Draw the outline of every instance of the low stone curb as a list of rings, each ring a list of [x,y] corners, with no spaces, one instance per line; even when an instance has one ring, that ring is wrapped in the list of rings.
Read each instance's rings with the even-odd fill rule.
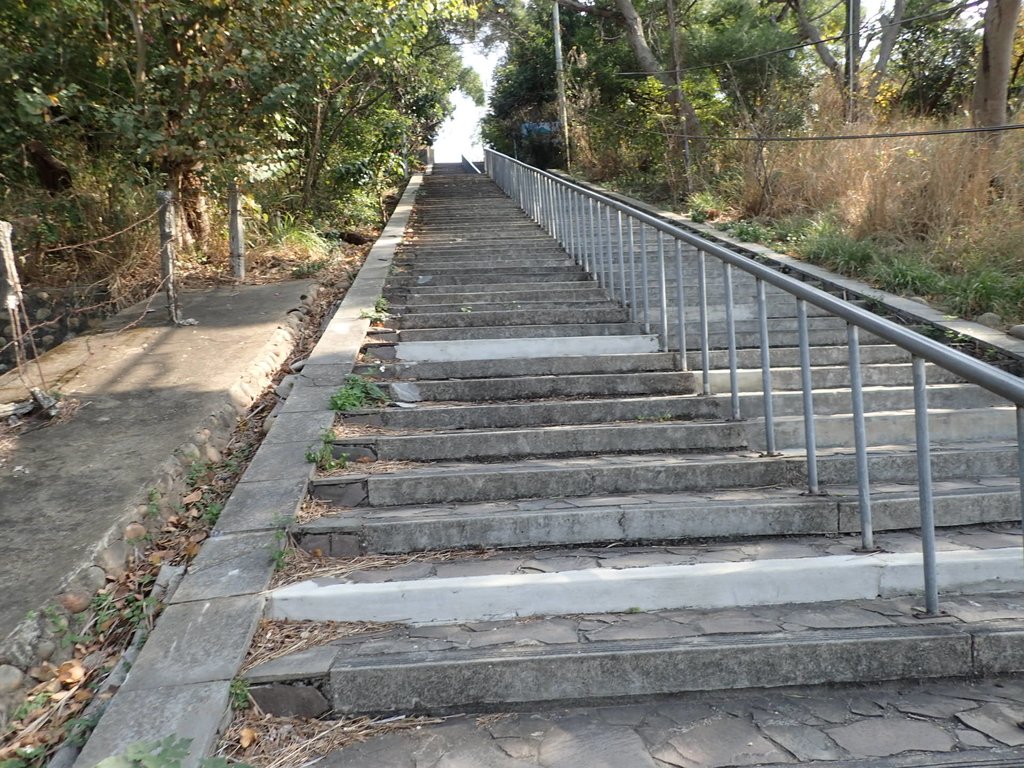
[[[282,534],[305,497],[313,466],[305,460],[305,452],[334,421],[334,415],[327,401],[354,366],[370,321],[361,315],[373,310],[387,277],[397,246],[401,242],[423,175],[416,174],[410,180],[399,203],[356,278],[295,381],[267,435],[229,499],[210,538],[205,543],[169,603],[121,690],[116,694],[78,758],[74,768],[90,768],[138,741],[155,741],[172,735],[193,740],[182,768],[197,766],[212,750],[229,719],[230,690],[263,614],[264,596],[274,569],[274,553],[281,548]],[[243,380],[231,396],[258,395],[262,388]],[[264,381],[268,383],[276,365],[270,368]]]

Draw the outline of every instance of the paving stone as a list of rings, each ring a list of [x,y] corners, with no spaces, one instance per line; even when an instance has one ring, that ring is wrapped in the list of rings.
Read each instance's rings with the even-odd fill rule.
[[[954,730],[954,735],[961,747],[976,748],[992,748],[996,746],[996,743],[979,732],[969,728],[958,728]]]
[[[440,563],[435,566],[435,575],[439,578],[499,575],[515,573],[519,566],[518,562],[505,559],[489,559],[469,559],[447,563]]]
[[[264,663],[246,672],[245,677],[255,682],[287,681],[300,679],[326,678],[329,673],[331,665],[338,654],[338,648],[333,645],[325,645],[302,650]]]
[[[697,621],[694,625],[700,634],[734,634],[779,632],[781,628],[779,624],[770,620],[751,618],[710,618]]]
[[[901,712],[928,717],[941,718],[948,718],[965,711],[977,708],[980,704],[969,700],[936,695],[928,693],[909,693],[901,696],[893,701],[893,706]]]
[[[879,614],[853,607],[840,606],[821,609],[809,609],[786,614],[783,618],[785,628],[792,626],[800,626],[812,629],[848,628],[882,626],[891,625],[893,622]]]
[[[306,451],[310,446],[310,441],[263,444],[257,451],[239,484],[251,482],[277,480],[290,482],[308,478],[312,475],[313,467],[305,458]]]
[[[904,720],[871,718],[827,730],[827,734],[840,746],[852,754],[865,757],[887,757],[910,751],[948,752],[954,749],[956,743],[946,731],[932,723],[915,720]]]
[[[506,644],[521,646],[532,645],[573,644],[578,643],[578,636],[574,622],[564,621],[556,621],[523,623],[471,634],[467,639],[467,648],[480,648]]]
[[[231,679],[236,676],[262,613],[263,599],[258,596],[242,596],[172,605],[164,611],[134,664],[122,690],[134,690]]]
[[[466,744],[456,744],[438,760],[428,764],[433,768],[479,768],[484,765],[490,768],[535,768],[536,764],[533,760],[525,760],[510,756],[497,742],[473,742]],[[421,765],[418,759],[417,768]],[[425,761],[422,765],[426,766]]]
[[[598,559],[594,557],[574,556],[568,556],[541,560],[537,559],[524,560],[518,570],[522,572],[533,572],[548,573],[595,568],[598,567]]]
[[[391,768],[417,768],[417,760],[411,751],[412,739],[407,733],[391,733],[329,753],[316,764],[325,768],[367,768],[377,766]]]
[[[228,711],[229,681],[213,682],[127,691],[122,689],[114,696],[75,763],[75,768],[92,768],[102,760],[121,753],[129,746],[140,741],[153,742],[172,736],[191,740],[187,757],[182,763],[182,768],[192,768],[199,765],[201,759],[211,752],[224,718]]]
[[[761,730],[766,736],[792,754],[800,761],[822,760],[823,761],[838,760],[848,756],[847,752],[839,747],[831,738],[818,729],[804,725],[761,725]]]
[[[678,764],[697,766],[701,768],[723,768],[727,766],[754,766],[772,763],[792,763],[792,757],[762,735],[751,722],[736,717],[723,717],[693,726],[682,734],[669,739],[669,744],[690,764],[682,763]],[[660,759],[664,759],[659,754],[653,753]]]
[[[587,632],[585,637],[591,642],[626,640],[641,640],[679,638],[693,636],[697,634],[696,630],[689,629],[675,622],[663,619],[659,617],[640,614],[636,617],[630,616],[624,621]]]
[[[261,530],[273,530],[290,524],[298,507],[305,495],[307,482],[304,477],[289,481],[270,480],[241,483],[234,489],[215,526],[215,531],[222,533],[232,533]]]
[[[626,766],[633,768],[656,768],[656,764],[648,753],[644,742],[631,728],[594,723],[582,718],[572,718],[560,722],[545,735],[539,749],[539,764],[545,768],[622,768]]]
[[[326,698],[314,687],[303,685],[272,684],[251,687],[249,694],[264,713],[280,717],[317,718],[330,711],[331,707]]]
[[[172,597],[171,603],[181,603],[209,600],[217,598],[259,593],[268,587],[274,570],[273,554],[280,546],[280,541],[274,533],[266,531],[250,533],[228,534],[208,539],[204,543],[199,554],[189,566],[185,577]]]
[[[1019,746],[1024,745],[1024,728],[1020,727],[1024,719],[1024,706],[1014,706],[998,703],[989,703],[973,710],[959,713],[955,716],[964,724],[1008,746]]]
[[[344,580],[353,583],[379,583],[397,581],[421,579],[431,576],[434,572],[435,564],[429,563],[408,563],[410,564],[395,567],[370,570],[355,571],[347,575]]]
[[[516,738],[505,738],[495,739],[495,744],[507,755],[512,758],[528,761],[531,765],[535,764],[539,749],[539,742],[535,740]]]
[[[853,719],[845,701],[825,696],[814,696],[806,698],[805,705],[808,711],[823,722],[835,724],[841,724]]]

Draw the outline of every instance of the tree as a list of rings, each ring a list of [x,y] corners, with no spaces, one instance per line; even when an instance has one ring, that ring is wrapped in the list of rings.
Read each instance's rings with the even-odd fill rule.
[[[972,105],[972,120],[975,127],[989,127],[1002,125],[1007,122],[1008,91],[1014,47],[1014,37],[1017,30],[1021,0],[988,0],[984,20],[981,51],[978,62]]]

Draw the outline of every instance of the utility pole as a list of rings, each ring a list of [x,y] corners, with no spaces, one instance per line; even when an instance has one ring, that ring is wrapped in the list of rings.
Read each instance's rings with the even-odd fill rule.
[[[566,96],[561,37],[559,6],[558,1],[554,0],[552,18],[555,60],[556,82],[559,115],[562,128],[562,136],[566,170],[571,171],[568,118]]]
[[[847,118],[849,123],[857,120],[857,106],[856,102],[859,82],[860,33],[859,35],[861,8],[860,0],[847,0],[847,16],[846,23],[847,27],[846,42],[846,66],[848,97]]]

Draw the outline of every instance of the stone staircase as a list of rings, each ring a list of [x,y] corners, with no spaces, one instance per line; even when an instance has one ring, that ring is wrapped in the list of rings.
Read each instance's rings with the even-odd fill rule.
[[[917,618],[921,579],[910,357],[898,348],[864,337],[862,354],[877,552],[861,554],[844,324],[831,317],[811,317],[812,362],[820,479],[827,495],[807,496],[794,302],[776,290],[769,295],[778,456],[765,456],[753,284],[736,275],[736,306],[741,420],[732,421],[721,312],[711,313],[712,395],[702,395],[699,355],[659,351],[657,315],[646,325],[594,281],[486,178],[440,170],[425,180],[412,226],[385,287],[393,318],[370,335],[358,373],[376,379],[394,401],[389,407],[343,413],[331,450],[349,466],[315,479],[312,494],[330,505],[326,515],[292,528],[297,543],[343,573],[279,587],[268,594],[269,618],[390,622],[395,626],[272,661],[248,672],[251,684],[314,683],[338,713],[490,711],[708,690],[997,674],[1024,669],[1024,597],[1012,591],[1022,587],[1014,414],[995,397],[938,369],[928,370],[943,616]],[[707,291],[713,308],[723,291],[717,269]],[[684,292],[696,297],[695,271],[683,269]],[[699,338],[696,315],[687,318],[687,337]]]

